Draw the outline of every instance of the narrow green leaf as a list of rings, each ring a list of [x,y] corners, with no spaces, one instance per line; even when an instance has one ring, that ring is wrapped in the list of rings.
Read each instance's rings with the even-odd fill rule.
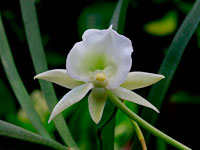
[[[119,0],[117,4],[111,20],[110,23],[112,26],[113,24],[113,30],[114,28],[117,32],[118,30],[118,33],[123,34],[124,30],[125,23],[127,10],[128,6],[129,0]]]
[[[105,126],[102,130],[102,140],[103,144],[102,146],[103,150],[114,150],[114,135],[115,123],[116,117],[113,117],[111,121],[106,125],[108,126]]]
[[[9,137],[30,142],[39,144],[47,146],[53,148],[61,150],[67,150],[67,147],[64,146],[54,140],[44,137],[34,133],[22,128],[17,126],[4,121],[0,120],[0,135]]]
[[[24,110],[29,118],[34,128],[42,135],[46,137],[50,138],[49,134],[48,133],[44,127],[35,109],[34,108],[29,96],[22,82],[15,65],[10,49],[7,39],[4,29],[1,17],[0,15],[0,55],[3,66],[9,81],[14,92],[21,106]]]
[[[194,32],[197,27],[200,20],[200,0],[197,0],[194,5],[192,9],[188,15],[186,17],[175,36],[168,50],[166,55],[160,68],[159,73],[165,76],[165,79],[156,84],[151,88],[150,93],[147,99],[159,109],[161,108],[163,102],[168,89],[170,85],[171,81],[180,61],[183,53],[190,39]],[[158,114],[154,113],[150,110],[146,109],[143,109],[142,114],[141,116],[148,122],[154,125],[158,117]],[[146,133],[145,136],[147,143],[149,139],[149,134]]]
[[[48,70],[48,69],[44,52],[42,44],[41,39],[39,28],[37,20],[36,10],[34,5],[34,1],[26,0],[20,0],[21,10],[25,28],[26,35],[28,42],[29,48],[34,66],[35,70],[37,74]],[[53,121],[60,135],[66,144],[71,147],[77,147],[77,146],[72,137],[62,114],[59,114]],[[39,81],[40,85],[45,97],[49,110],[52,111],[57,102],[57,98],[56,97],[55,92],[51,83],[44,81]]]

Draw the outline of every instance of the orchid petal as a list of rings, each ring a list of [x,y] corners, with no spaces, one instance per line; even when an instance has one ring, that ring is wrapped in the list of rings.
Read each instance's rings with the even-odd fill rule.
[[[132,90],[141,88],[152,85],[153,84],[159,81],[164,78],[166,78],[162,75],[157,74],[142,72],[130,72],[127,77],[124,83],[121,84],[121,87],[123,87],[127,89]]]
[[[131,41],[127,38],[123,36],[118,34],[117,32],[113,30],[111,25],[110,29],[104,30],[91,29],[86,31],[83,35],[83,41],[76,43],[68,55],[66,67],[70,76],[75,79],[86,82],[90,81],[93,74],[96,70],[104,70],[107,76],[108,80],[108,84],[107,88],[113,89],[119,86],[123,83],[127,76],[132,64],[131,54],[133,50],[132,47]]]
[[[74,104],[78,102],[87,94],[89,90],[93,88],[93,85],[90,83],[86,83],[88,84],[79,85],[81,86],[76,87],[67,93],[57,104],[54,108],[52,112],[49,120],[48,123],[57,115],[64,110]]]
[[[68,75],[66,70],[62,69],[53,69],[55,70],[51,70],[44,72],[43,72],[35,76],[34,79],[40,79],[52,82],[67,88],[71,89],[82,84],[84,84],[84,82],[75,80],[73,79]]]
[[[149,102],[137,94],[127,89],[120,87],[117,88],[113,90],[111,90],[115,95],[124,100],[130,101],[140,105],[142,105],[146,107],[148,107],[154,110],[159,113],[158,109]]]
[[[102,117],[103,112],[107,97],[107,93],[105,89],[101,88],[94,88],[90,94],[88,98],[89,111],[92,118],[95,123],[98,124]]]

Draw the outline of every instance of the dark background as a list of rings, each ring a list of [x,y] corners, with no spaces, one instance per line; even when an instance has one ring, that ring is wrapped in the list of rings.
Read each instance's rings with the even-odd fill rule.
[[[114,0],[102,1],[104,0],[64,1],[41,0],[36,2],[37,13],[43,44],[49,67],[49,69],[60,68],[65,68],[65,60],[68,53],[74,44],[81,40],[81,36],[85,29],[90,28],[99,28],[101,29],[109,27],[109,20],[115,7],[116,1]],[[186,2],[188,10],[195,1],[168,0],[135,0],[130,2],[127,13],[124,35],[131,39],[133,44],[134,52],[132,56],[133,60],[132,71],[140,71],[157,73],[167,50],[178,28],[181,24],[188,11],[180,8],[181,3]],[[200,33],[197,30],[192,37],[185,51],[181,61],[173,79],[160,114],[158,122],[156,126],[172,137],[185,144],[193,149],[200,149],[198,136],[200,133],[199,128],[200,124],[199,122],[200,106],[199,108],[200,98],[199,87],[200,83],[199,62]],[[0,0],[0,10],[7,36],[18,71],[29,93],[36,89],[39,89],[39,84],[33,78],[35,74],[29,52],[24,30],[19,1]],[[0,64],[0,78],[9,93],[8,94],[0,92],[0,119],[7,120],[8,113],[16,113],[20,107],[9,84],[1,63]],[[144,25],[152,21],[162,18],[165,14],[171,10],[175,11],[177,15],[177,25],[173,32],[163,35],[155,35],[144,30]],[[16,149],[26,149],[30,147],[41,149],[46,149],[44,147],[29,143],[3,137],[0,137],[0,149],[9,149],[11,142]],[[62,97],[67,90],[55,85],[56,92],[58,97]],[[187,95],[178,94],[178,99],[185,98],[187,102],[176,102],[177,92],[181,91]],[[150,88],[135,91],[146,97]],[[150,149],[155,148],[154,139],[151,143]],[[88,19],[91,14],[94,16],[89,23]],[[190,99],[196,99],[196,102],[190,102]],[[173,150],[174,148],[168,145],[168,149]],[[6,103],[4,101],[6,97]]]

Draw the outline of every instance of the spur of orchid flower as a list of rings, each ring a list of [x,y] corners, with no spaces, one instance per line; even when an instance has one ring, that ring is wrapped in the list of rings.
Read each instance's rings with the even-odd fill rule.
[[[132,90],[145,87],[153,84],[164,78],[163,75],[141,72],[129,72],[131,68],[132,64],[132,60],[131,55],[133,51],[132,44],[130,40],[124,36],[119,34],[113,30],[111,25],[108,29],[102,30],[93,29],[89,29],[85,31],[82,37],[82,41],[76,43],[68,54],[66,62],[66,69],[57,69],[51,70],[38,74],[34,78],[46,80],[57,84],[73,90],[70,90],[57,104],[54,108],[52,112],[50,117],[49,122],[58,114],[67,108],[83,99],[90,90],[91,90],[88,97],[88,105],[90,114],[93,120],[97,124],[101,120],[104,108],[107,98],[107,89],[121,99],[133,102],[150,108],[158,112],[157,108],[140,96],[135,93],[130,90]]]

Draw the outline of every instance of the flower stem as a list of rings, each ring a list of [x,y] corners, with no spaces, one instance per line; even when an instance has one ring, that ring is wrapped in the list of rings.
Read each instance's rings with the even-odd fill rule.
[[[117,107],[129,117],[135,121],[141,126],[150,132],[154,135],[161,138],[167,142],[167,143],[172,145],[177,148],[183,150],[191,150],[190,148],[184,145],[170,137],[164,133],[157,129],[147,122],[141,118],[136,114],[129,109],[126,105],[119,100],[111,91],[107,90],[109,98],[116,107]]]
[[[142,132],[139,126],[136,122],[131,119],[130,120],[132,123],[134,127],[136,134],[137,135],[140,142],[143,150],[147,150],[146,143]]]

